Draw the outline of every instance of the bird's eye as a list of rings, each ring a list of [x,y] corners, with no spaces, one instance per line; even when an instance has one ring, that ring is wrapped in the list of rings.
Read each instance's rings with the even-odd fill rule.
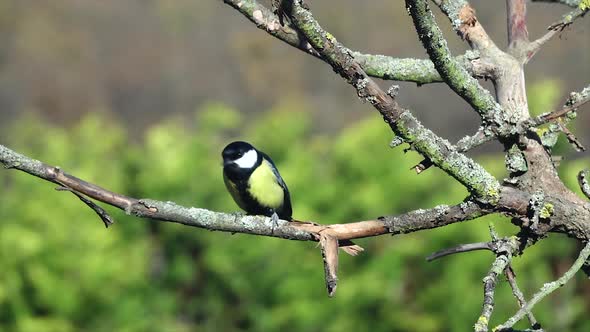
[[[239,158],[243,156],[243,152],[238,152],[237,155],[238,159]]]

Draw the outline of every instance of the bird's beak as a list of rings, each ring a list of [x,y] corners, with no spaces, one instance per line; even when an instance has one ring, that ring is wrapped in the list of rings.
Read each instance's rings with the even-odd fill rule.
[[[222,166],[225,166],[223,167],[233,164],[233,161],[229,160],[223,160],[222,162]]]

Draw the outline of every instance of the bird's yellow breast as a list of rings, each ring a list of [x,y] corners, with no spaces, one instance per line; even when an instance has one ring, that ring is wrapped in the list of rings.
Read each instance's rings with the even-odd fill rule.
[[[282,207],[284,200],[284,193],[282,188],[277,181],[272,169],[272,165],[267,161],[263,160],[259,167],[250,175],[248,191],[261,205],[276,209]]]

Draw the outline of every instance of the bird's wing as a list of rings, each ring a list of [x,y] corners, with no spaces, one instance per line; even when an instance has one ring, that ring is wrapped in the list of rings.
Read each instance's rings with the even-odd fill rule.
[[[273,174],[274,174],[278,184],[288,193],[288,189],[286,184],[280,174],[276,166],[272,160],[269,156],[262,152],[260,152],[264,158],[265,159],[270,163],[272,167],[271,167]]]
[[[271,164],[271,168],[277,182],[283,190],[284,194],[284,203],[282,210],[283,210],[283,214],[287,216],[291,219],[292,211],[290,193],[286,184],[280,174],[277,167],[269,156],[262,152],[260,152],[264,159],[265,159]]]

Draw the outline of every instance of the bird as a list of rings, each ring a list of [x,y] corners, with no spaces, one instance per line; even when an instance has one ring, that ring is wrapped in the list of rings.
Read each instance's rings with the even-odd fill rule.
[[[278,226],[278,219],[294,222],[299,221],[293,219],[290,193],[286,184],[273,161],[269,156],[249,143],[242,141],[233,141],[222,150],[223,168],[223,177],[227,189],[238,206],[251,215],[263,215],[272,218],[273,225]],[[348,240],[340,240],[340,246],[346,253],[355,256],[365,249]]]
[[[251,215],[264,215],[272,218],[275,225],[279,218],[288,221],[292,221],[292,210],[290,194],[287,186],[271,158],[263,152],[257,149],[249,143],[242,141],[236,141],[227,145],[222,152],[224,181],[227,189],[238,206]]]

